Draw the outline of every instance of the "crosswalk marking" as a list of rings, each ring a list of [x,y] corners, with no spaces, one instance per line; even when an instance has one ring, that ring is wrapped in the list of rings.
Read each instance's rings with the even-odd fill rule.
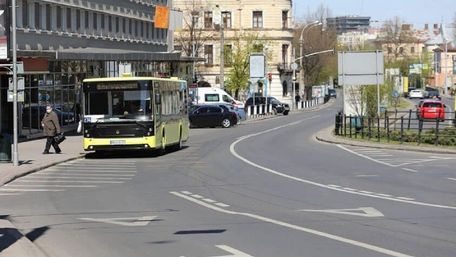
[[[11,192],[61,192],[66,190],[56,189],[24,189],[4,188],[0,188],[0,191]]]
[[[13,184],[15,185],[8,186],[8,188],[19,187],[23,188],[26,187],[45,187],[52,188],[50,187],[59,188],[94,188],[98,186],[94,185],[58,185],[46,184],[40,185],[42,184],[35,184],[23,185]]]
[[[120,178],[130,178],[135,176],[135,174],[99,174],[79,173],[70,173],[48,172],[45,172],[41,173],[37,173],[29,176],[43,177],[54,176],[70,177],[75,176],[94,177],[101,177]]]
[[[91,183],[110,184],[117,184],[124,183],[121,181],[98,181],[80,180],[36,180],[23,179],[16,181],[19,183]]]
[[[105,180],[108,178],[112,180],[130,180],[133,178],[122,178],[104,177],[97,177],[73,176],[66,176],[52,175],[49,175],[45,176],[28,176],[27,179],[41,179],[46,178],[52,181],[52,179],[82,179],[99,180]]]

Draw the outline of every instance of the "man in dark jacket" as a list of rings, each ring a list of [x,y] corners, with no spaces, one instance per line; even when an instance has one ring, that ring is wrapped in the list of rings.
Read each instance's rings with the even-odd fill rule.
[[[56,135],[60,133],[60,127],[58,118],[57,114],[53,111],[52,106],[48,105],[46,108],[46,113],[43,118],[41,122],[43,128],[43,132],[44,134],[47,138],[45,149],[43,153],[44,154],[49,154],[49,152],[51,145],[52,145],[55,150],[57,154],[61,153],[61,150],[56,142],[54,138]]]

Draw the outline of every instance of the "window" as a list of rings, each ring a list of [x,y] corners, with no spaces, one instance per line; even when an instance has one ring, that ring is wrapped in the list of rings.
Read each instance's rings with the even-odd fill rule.
[[[262,28],[263,26],[263,12],[261,11],[253,11],[253,28]]]
[[[100,14],[100,20],[101,26],[101,30],[104,30],[105,28],[105,15],[104,14]]]
[[[51,23],[52,16],[52,12],[51,5],[47,4],[46,7],[46,28],[44,28],[50,31],[52,30]]]
[[[224,27],[225,28],[231,28],[232,26],[232,21],[231,12],[225,11],[226,12],[222,12],[222,19]]]
[[[150,23],[148,22],[146,22],[146,29],[145,27],[146,33],[146,39],[149,39],[150,37]]]
[[[39,3],[35,3],[34,5],[35,17],[34,16],[35,20],[35,29],[41,29],[41,20],[40,20],[41,18],[40,5]]]
[[[22,5],[22,16],[23,28],[28,28],[29,26],[28,17],[29,19],[29,13],[28,2],[27,0],[23,0]]]
[[[219,107],[209,107],[208,109],[208,113],[222,113],[222,109]]]
[[[213,26],[213,15],[211,11],[207,11],[205,12],[204,13],[204,28],[212,28]]]
[[[410,49],[411,54],[414,54],[415,52],[415,47],[411,47],[411,51]]]
[[[399,48],[399,53],[402,54],[404,53],[404,48],[402,47]]]
[[[143,39],[144,37],[144,33],[145,35],[144,31],[145,33],[144,28],[144,22],[140,22],[140,33],[141,31],[140,35]]]
[[[66,25],[68,31],[71,31],[72,27],[72,18],[71,11],[73,11],[69,8],[67,8],[66,11],[66,21],[67,25],[66,23],[67,27]]]
[[[84,12],[85,28],[85,29],[89,29],[89,13],[90,12],[86,11]]]
[[[128,25],[129,30],[128,31],[130,35],[133,35],[132,27],[132,23],[133,23],[131,19],[129,19],[128,21],[129,27]]]
[[[110,33],[113,31],[112,24],[113,26],[112,22],[112,18],[114,17],[110,16],[107,16],[108,22],[108,32]]]
[[[78,31],[79,32],[81,28],[81,13],[79,9],[77,9],[76,12],[76,31]]]
[[[289,45],[287,44],[283,44],[282,47],[282,62],[284,63],[288,63],[288,49]]]
[[[93,13],[93,29],[95,32],[98,28],[98,17],[97,13]]]
[[[58,5],[56,10],[57,12],[57,18],[56,22],[57,30],[61,30],[62,28],[62,15],[63,17],[62,11],[63,11],[61,7],[59,6]]]
[[[137,20],[134,21],[135,32],[135,36],[138,37],[139,35],[139,25]]]
[[[234,102],[232,101],[234,100],[227,95],[223,95],[222,98],[223,102],[230,103]]]
[[[232,65],[232,56],[233,54],[232,49],[232,45],[225,45],[224,48],[224,61],[225,65]]]
[[[219,94],[205,94],[205,102],[218,102],[220,101],[219,96]]]
[[[283,11],[282,12],[282,28],[284,29],[288,28],[288,12],[289,11],[285,10]]]
[[[122,33],[125,34],[126,34],[126,18],[122,18]]]
[[[261,44],[255,44],[253,47],[254,52],[263,52],[264,46]]]
[[[115,28],[116,33],[119,33],[120,31],[119,21],[119,17],[115,17],[115,26],[116,30]]]
[[[205,45],[204,48],[204,53],[206,61],[206,64],[212,65],[213,63],[213,45]]]

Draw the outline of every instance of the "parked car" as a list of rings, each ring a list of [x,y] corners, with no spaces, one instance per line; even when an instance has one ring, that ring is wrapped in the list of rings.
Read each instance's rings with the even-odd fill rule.
[[[337,94],[335,89],[328,89],[328,94],[330,98],[337,98]]]
[[[281,113],[284,115],[288,115],[290,108],[288,104],[280,102],[279,100],[274,97],[267,97],[267,102],[272,105],[273,112],[276,114]],[[266,104],[266,97],[260,97],[256,96],[255,99],[255,105],[264,104]],[[245,106],[245,110],[247,111],[249,107],[253,105],[253,101],[254,99],[250,96],[246,101]]]
[[[430,119],[434,120],[439,119],[440,121],[444,121],[445,119],[445,108],[446,108],[445,104],[440,101],[434,100],[423,100],[425,101],[420,101],[418,105],[417,106],[417,112],[416,114],[418,119]]]
[[[414,98],[418,98],[422,99],[424,98],[424,94],[422,90],[416,89],[412,90],[409,93],[409,97],[410,99]]]
[[[435,88],[430,87],[426,87],[425,89],[426,93],[425,97],[428,98],[436,98],[440,99],[440,97],[439,90]]]
[[[230,127],[238,123],[238,117],[237,113],[216,105],[202,105],[194,110],[189,114],[189,118],[191,126],[196,127],[215,127],[220,126],[226,128]]]
[[[238,108],[237,106],[230,104],[218,104],[217,106],[221,107],[222,108],[227,111],[231,111],[236,113],[238,116],[238,123],[236,124],[240,124],[241,121],[246,120],[246,115],[245,111],[243,107],[242,108]]]

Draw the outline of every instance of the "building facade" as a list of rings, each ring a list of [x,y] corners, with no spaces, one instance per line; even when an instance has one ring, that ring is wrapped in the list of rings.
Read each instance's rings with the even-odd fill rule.
[[[339,17],[334,17],[328,18],[326,19],[328,27],[335,30],[338,34],[340,34],[352,31],[360,31],[367,32],[370,26],[370,17],[356,16],[337,16]]]
[[[69,128],[73,127],[79,119],[79,89],[84,78],[106,76],[118,76],[124,72],[131,72],[138,75],[171,76],[179,72],[179,54],[172,53],[173,31],[179,24],[179,13],[171,9],[171,1],[163,0],[122,1],[118,0],[18,0],[17,17],[17,45],[18,61],[23,64],[24,72],[17,75],[25,79],[24,101],[19,104],[19,134],[23,137],[29,137],[41,133],[40,120],[44,113],[44,107],[48,104],[54,105],[63,126]],[[2,70],[0,78],[0,133],[12,133],[13,105],[7,101],[9,75],[7,70]],[[165,27],[155,27],[155,20],[163,18],[156,16],[157,5],[168,11],[170,19],[165,22]],[[2,62],[8,63],[9,59]]]
[[[198,80],[205,80],[213,86],[220,87],[221,75],[220,68],[221,64],[222,34],[220,30],[216,25],[218,20],[223,22],[223,39],[224,50],[228,51],[233,48],[233,40],[241,34],[256,34],[266,42],[262,47],[267,56],[266,80],[270,77],[270,82],[262,92],[282,99],[284,88],[291,93],[292,76],[290,66],[292,55],[293,23],[292,18],[292,0],[263,1],[257,0],[228,0],[224,1],[210,0],[174,0],[174,7],[183,11],[184,19],[184,31],[176,32],[175,39],[179,37],[181,33],[186,33],[193,29],[193,34],[187,34],[187,41],[197,40],[198,33],[205,33],[206,39],[195,43],[203,45],[197,47],[197,53],[190,51],[175,41],[176,49],[181,49],[184,55],[200,57],[205,60],[196,63],[195,74]],[[230,64],[225,60],[224,71],[225,71],[224,82],[230,70]],[[252,91],[244,93],[244,98],[248,95]]]

